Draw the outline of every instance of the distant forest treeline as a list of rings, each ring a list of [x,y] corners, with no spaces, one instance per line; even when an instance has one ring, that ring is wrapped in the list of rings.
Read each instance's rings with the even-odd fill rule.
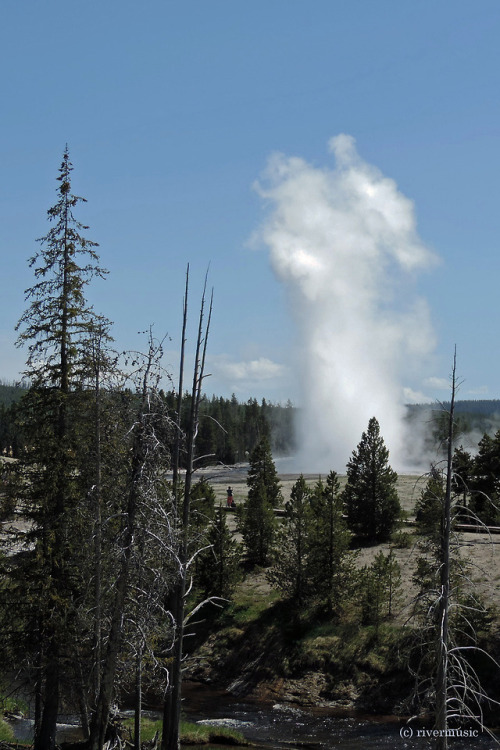
[[[197,453],[199,457],[206,456],[202,463],[222,462],[227,465],[246,461],[249,454],[264,435],[269,438],[274,456],[292,455],[296,448],[295,421],[298,409],[289,402],[284,405],[253,399],[241,403],[234,394],[230,399],[214,396],[210,398],[204,395],[201,405],[200,431],[197,440]],[[500,428],[500,400],[462,400],[455,403],[456,433],[458,441],[461,435],[475,434],[480,437],[484,434],[492,434]],[[16,420],[16,404],[26,390],[26,386],[0,384],[0,453],[7,453],[16,456],[22,443],[22,431]],[[439,442],[445,429],[449,403],[443,402],[432,404],[416,404],[407,406],[409,421],[426,425],[429,447]],[[175,395],[171,390],[162,394],[173,414],[176,408]],[[183,413],[188,417],[190,396],[186,394],[183,400]]]
[[[14,403],[18,401],[23,394],[27,390],[27,386],[16,384],[7,384],[0,381],[0,406],[5,407],[5,408],[10,406]]]
[[[289,401],[285,406],[269,402],[264,399],[259,403],[255,398],[240,403],[234,394],[230,399],[214,396],[210,397],[204,396],[200,405],[200,423],[197,441],[197,454],[204,463],[221,462],[225,464],[232,464],[246,461],[249,454],[263,437],[269,437],[274,456],[290,455],[295,449],[294,415],[296,411]],[[0,453],[9,454],[16,457],[23,442],[22,429],[16,419],[16,404],[26,390],[24,386],[0,384]],[[173,391],[163,392],[163,397],[173,416],[176,408],[176,397]],[[191,397],[187,394],[183,397],[183,407],[182,412],[187,422]]]
[[[5,454],[12,455],[17,458],[22,442],[21,431],[16,422],[16,405],[20,398],[26,391],[26,387],[18,385],[11,385],[0,383],[0,455]]]
[[[454,409],[456,414],[468,414],[476,416],[479,415],[490,417],[494,415],[500,415],[500,400],[462,400],[456,401]],[[449,402],[444,401],[434,404],[424,403],[426,404],[412,404],[407,407],[411,412],[416,411],[440,410],[449,411],[450,406]]]
[[[215,461],[230,464],[247,461],[250,454],[263,437],[268,437],[274,456],[282,456],[292,454],[296,447],[295,439],[294,420],[295,409],[289,401],[285,406],[263,400],[259,403],[256,399],[251,399],[241,404],[234,395],[229,399],[215,396],[202,398],[200,406],[200,422],[196,445],[197,457],[207,456],[206,462],[211,464]],[[189,411],[190,397],[186,394],[183,399],[182,413],[186,421]],[[175,412],[175,394],[169,391],[165,396],[168,406]]]
[[[492,435],[500,429],[500,400],[464,400],[455,402],[454,408],[455,418],[455,436],[456,444],[460,443],[461,436],[468,437],[474,449],[477,442],[484,434]],[[432,403],[408,405],[408,418],[411,422],[424,425],[427,436],[428,448],[432,447],[443,440],[447,433],[447,422],[450,406],[449,402]]]

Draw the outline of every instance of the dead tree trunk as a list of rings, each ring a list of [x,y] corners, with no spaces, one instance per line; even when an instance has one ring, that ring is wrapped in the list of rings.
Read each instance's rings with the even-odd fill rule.
[[[204,331],[204,316],[206,285],[206,278],[201,304],[193,376],[190,411],[187,434],[187,454],[182,513],[179,532],[179,580],[171,599],[175,633],[172,664],[169,674],[169,686],[164,706],[161,750],[179,750],[179,731],[181,707],[182,667],[185,609],[185,600],[188,576],[189,558],[188,542],[189,532],[190,498],[194,465],[194,455],[196,438],[198,430],[199,410],[204,372],[206,351],[212,308],[212,299],[210,303],[207,323]],[[187,307],[185,303],[183,333],[187,314]]]
[[[127,505],[124,515],[124,526],[121,547],[121,563],[115,587],[115,595],[110,618],[110,626],[106,651],[104,658],[100,683],[100,687],[90,731],[90,750],[101,750],[104,744],[111,704],[114,696],[115,677],[119,651],[121,646],[126,598],[128,589],[131,564],[135,540],[138,512],[141,499],[141,479],[147,454],[145,420],[148,409],[149,376],[154,360],[154,350],[150,347],[142,382],[142,395],[132,447],[132,456]]]
[[[130,563],[134,538],[136,513],[138,500],[136,482],[133,481],[128,500],[128,505],[126,513],[126,526],[123,541],[122,561],[115,589],[115,595],[111,617],[111,623],[98,696],[96,708],[91,727],[90,746],[91,750],[101,750],[104,743],[111,703],[113,699],[116,668],[121,641],[123,622],[123,616],[128,583]],[[133,480],[137,479],[138,457],[134,459],[135,467]]]
[[[448,746],[446,731],[448,727],[447,708],[449,660],[449,630],[450,582],[450,549],[451,527],[451,502],[453,467],[454,412],[456,389],[456,350],[453,362],[451,399],[449,411],[446,477],[446,485],[441,527],[440,556],[440,597],[438,607],[437,654],[436,703],[435,727],[440,733],[436,743],[437,750],[447,750]]]
[[[95,454],[93,495],[94,525],[94,641],[93,645],[94,655],[94,667],[92,704],[96,700],[100,690],[100,676],[102,648],[101,640],[102,614],[102,468],[101,431],[101,412],[102,408],[101,399],[101,370],[103,362],[102,357],[102,347],[103,339],[106,335],[104,327],[100,326],[94,332],[92,343],[92,361],[94,380],[94,450]]]
[[[142,670],[143,648],[142,643],[140,643],[137,652],[136,659],[135,682],[135,695],[134,718],[134,750],[141,750],[141,729],[142,707]]]
[[[172,466],[174,512],[177,516],[179,495],[179,476],[180,454],[182,410],[182,404],[184,381],[184,368],[187,320],[189,284],[189,263],[186,272],[185,292],[183,303],[183,322],[182,327],[178,389],[177,402],[176,428]]]

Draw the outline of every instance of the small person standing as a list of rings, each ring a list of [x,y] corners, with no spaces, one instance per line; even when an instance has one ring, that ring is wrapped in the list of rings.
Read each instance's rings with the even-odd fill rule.
[[[233,491],[230,485],[227,489],[227,506],[230,507],[234,507],[235,503],[234,504]]]

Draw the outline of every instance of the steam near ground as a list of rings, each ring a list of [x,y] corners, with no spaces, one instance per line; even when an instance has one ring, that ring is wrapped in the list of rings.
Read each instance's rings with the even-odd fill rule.
[[[339,134],[328,143],[336,163],[326,167],[313,166],[301,158],[275,154],[256,188],[271,208],[259,235],[269,249],[272,266],[279,280],[286,286],[297,327],[297,367],[302,385],[301,424],[298,431],[301,454],[297,462],[307,471],[345,470],[345,464],[373,415],[378,419],[394,468],[403,469],[414,463],[416,447],[409,442],[404,419],[405,387],[407,375],[416,373],[431,353],[436,343],[426,302],[416,294],[415,283],[419,274],[435,265],[438,258],[418,238],[413,203],[398,190],[396,183],[359,157],[353,137]]]

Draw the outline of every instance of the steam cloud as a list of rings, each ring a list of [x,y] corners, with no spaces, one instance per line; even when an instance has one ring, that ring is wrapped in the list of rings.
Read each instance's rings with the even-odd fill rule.
[[[418,237],[412,202],[399,192],[396,183],[359,158],[353,137],[343,134],[331,139],[329,146],[335,157],[335,168],[318,168],[299,158],[277,154],[270,159],[263,181],[255,186],[272,210],[258,235],[269,248],[274,271],[287,288],[298,327],[299,350],[297,359],[302,387],[300,437],[302,471],[344,471],[346,463],[372,416],[377,417],[394,466],[402,468],[405,461],[404,401],[402,382],[434,348],[434,337],[426,302],[416,296],[413,285],[418,272],[433,266],[437,259]]]

